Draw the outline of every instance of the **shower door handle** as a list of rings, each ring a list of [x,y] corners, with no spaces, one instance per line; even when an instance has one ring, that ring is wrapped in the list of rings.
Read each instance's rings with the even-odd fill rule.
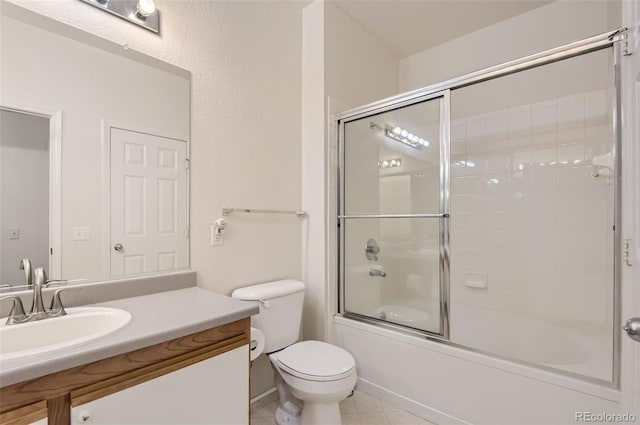
[[[638,342],[640,342],[640,317],[635,317],[627,320],[626,324],[623,328],[627,333],[628,336]]]

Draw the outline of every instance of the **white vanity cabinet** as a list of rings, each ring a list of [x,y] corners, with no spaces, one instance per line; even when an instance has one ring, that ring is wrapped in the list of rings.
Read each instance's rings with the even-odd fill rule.
[[[231,425],[249,425],[249,357],[250,317],[240,320],[58,372],[0,388],[0,425],[78,425],[82,424],[101,425],[134,425],[157,424],[188,425],[192,424]]]
[[[139,425],[176,424],[245,425],[249,423],[249,417],[247,399],[249,393],[248,346],[246,345],[115,393],[78,406],[71,409],[71,424],[76,425],[86,424],[97,425]]]

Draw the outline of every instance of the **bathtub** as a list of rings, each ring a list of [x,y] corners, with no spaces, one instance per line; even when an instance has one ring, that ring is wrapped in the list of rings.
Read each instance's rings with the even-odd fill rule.
[[[613,342],[611,332],[612,326],[607,328],[547,319],[542,319],[509,312],[469,305],[457,306],[451,308],[451,341],[463,345],[535,365],[557,369],[560,374],[564,371],[605,381],[612,381],[613,359]],[[473,328],[455,325],[459,323],[474,323]]]
[[[596,372],[600,377],[610,374],[610,361],[602,350],[597,350],[598,342],[593,336],[606,339],[605,335],[587,327],[576,329],[542,325],[531,319],[514,314],[475,307],[464,306],[451,312],[451,339],[472,344],[486,353],[403,333],[336,315],[332,327],[332,342],[353,353],[357,364],[360,389],[438,424],[554,424],[575,423],[575,413],[580,411],[619,412],[620,392],[606,383],[581,379],[567,373]],[[531,344],[534,336],[544,335],[546,344]],[[473,325],[456,331],[455,320]],[[509,338],[496,339],[489,336],[506,331]],[[487,354],[492,350],[503,350],[502,357]],[[407,317],[409,310],[402,310],[404,321],[418,320]],[[507,360],[507,356],[520,358],[523,363]],[[533,367],[535,362],[542,367]]]

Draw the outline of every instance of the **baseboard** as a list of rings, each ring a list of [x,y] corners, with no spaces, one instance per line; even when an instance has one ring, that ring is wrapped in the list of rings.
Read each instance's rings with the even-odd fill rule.
[[[258,395],[250,400],[250,404],[253,404],[268,396],[277,390],[276,389],[275,387],[272,388]]]
[[[362,392],[373,396],[436,424],[443,425],[455,424],[456,425],[471,425],[468,422],[435,409],[403,396],[385,388],[364,379],[358,378],[356,389]]]

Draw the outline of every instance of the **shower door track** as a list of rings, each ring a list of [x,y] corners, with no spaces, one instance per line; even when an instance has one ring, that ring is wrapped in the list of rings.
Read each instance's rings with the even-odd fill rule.
[[[338,218],[341,219],[352,219],[371,218],[376,219],[385,218],[446,218],[450,217],[448,213],[435,214],[421,214],[363,214],[359,215],[355,214],[349,215],[339,215]]]
[[[451,342],[449,338],[449,291],[448,222],[449,216],[448,205],[443,214],[361,214],[344,215],[344,124],[368,116],[439,97],[445,98],[446,142],[443,147],[449,152],[449,97],[450,91],[556,62],[609,48],[613,49],[615,89],[615,98],[613,109],[614,148],[616,155],[614,166],[614,291],[613,374],[611,382],[571,372],[564,373],[586,381],[617,388],[620,384],[620,333],[617,326],[621,321],[620,311],[621,293],[621,185],[621,156],[622,149],[620,64],[622,53],[619,42],[626,40],[628,27],[611,31],[470,73],[421,88],[399,94],[333,115],[330,120],[337,122],[338,142],[338,186],[337,190],[338,204],[338,242],[337,246],[338,266],[338,314],[354,320],[437,341],[499,358],[503,356]],[[439,218],[444,221],[444,230],[441,222],[440,241],[441,258],[440,271],[446,275],[441,282],[441,334],[430,332],[395,324],[367,316],[345,311],[344,298],[344,268],[341,260],[344,250],[343,221],[357,218]],[[449,197],[449,178],[447,169],[444,176],[445,186],[441,196],[441,203]],[[556,373],[556,369],[510,358],[506,359]],[[448,287],[442,287],[445,280]]]

